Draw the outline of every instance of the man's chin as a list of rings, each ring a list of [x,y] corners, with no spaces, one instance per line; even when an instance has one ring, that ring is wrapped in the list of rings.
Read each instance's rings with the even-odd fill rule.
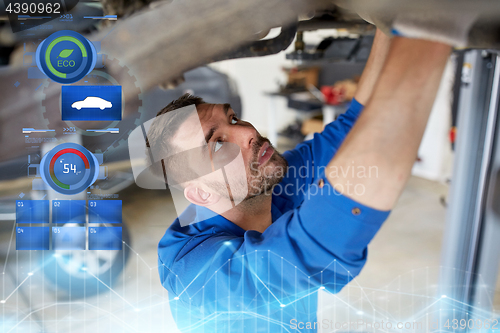
[[[273,176],[262,179],[258,182],[250,182],[249,185],[248,197],[255,197],[261,195],[271,195],[275,186],[279,184],[283,180],[284,176],[280,175],[273,175]]]
[[[288,163],[276,150],[275,152],[267,162],[255,169],[252,169],[252,177],[248,180],[249,188],[247,198],[253,198],[262,195],[270,195],[276,185],[280,183],[285,176],[287,171]]]

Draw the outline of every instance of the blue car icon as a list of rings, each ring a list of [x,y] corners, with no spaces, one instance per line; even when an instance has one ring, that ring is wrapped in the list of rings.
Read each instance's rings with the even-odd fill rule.
[[[85,99],[81,101],[77,101],[72,104],[71,107],[76,109],[79,110],[83,108],[98,108],[102,110],[106,108],[112,108],[112,103],[103,99],[99,97],[94,97],[90,96],[85,98]]]

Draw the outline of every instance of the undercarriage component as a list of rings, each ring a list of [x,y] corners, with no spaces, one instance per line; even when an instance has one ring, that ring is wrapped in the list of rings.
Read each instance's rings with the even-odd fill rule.
[[[500,49],[500,2],[495,0],[425,0],[413,1],[391,0],[334,0],[335,4],[341,7],[360,14],[364,17],[370,18],[378,28],[382,29],[385,33],[390,33],[392,29],[392,25],[396,17],[400,13],[411,13],[416,17],[421,16],[423,21],[430,15],[434,17],[441,15],[444,18],[450,15],[459,15],[465,13],[478,13],[475,22],[469,32],[468,41],[468,47],[475,48],[489,48]]]
[[[150,4],[154,0],[101,0],[102,7],[105,15],[116,15],[120,18],[129,16],[133,13],[137,11]]]
[[[278,53],[286,49],[292,42],[295,36],[297,29],[297,24],[293,24],[286,28],[282,28],[280,34],[276,37],[271,39],[252,42],[242,46],[231,52],[225,53],[219,56],[213,58],[210,62],[213,62],[231,59],[251,57],[259,57]]]
[[[288,27],[296,21],[299,15],[320,8],[327,8],[332,6],[330,2],[319,0],[310,1],[294,0],[258,0],[250,2],[235,0],[214,0],[205,2],[185,0],[165,5],[158,6],[155,10],[132,16],[109,31],[103,31],[90,39],[104,39],[102,45],[104,51],[114,57],[118,57],[136,73],[141,73],[142,88],[146,90],[180,76],[183,72],[211,61],[226,59],[228,54],[242,52],[238,47],[251,43],[257,32],[280,26]],[[259,41],[250,53],[272,54],[273,42]],[[277,41],[290,40],[291,30],[286,27]],[[277,49],[283,49],[279,42]],[[203,19],[199,16],[203,12]]]
[[[341,61],[366,62],[372,45],[374,36],[372,35],[367,35],[357,38],[350,38],[346,37],[336,38],[330,37],[326,38],[313,50],[297,49],[290,53],[286,54],[286,58],[290,60],[294,60],[302,62],[307,61],[323,60],[328,61]]]

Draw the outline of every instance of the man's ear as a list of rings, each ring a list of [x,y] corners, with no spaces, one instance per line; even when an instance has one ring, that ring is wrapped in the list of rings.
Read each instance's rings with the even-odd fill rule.
[[[188,185],[184,190],[184,195],[188,201],[194,204],[201,206],[210,206],[215,204],[219,201],[220,197],[219,195],[206,191],[194,185]]]

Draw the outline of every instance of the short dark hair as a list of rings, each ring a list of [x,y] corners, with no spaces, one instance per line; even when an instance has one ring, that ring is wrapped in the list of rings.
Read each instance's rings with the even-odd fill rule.
[[[188,112],[177,112],[171,117],[158,117],[167,113],[187,106],[205,104],[207,103],[200,97],[186,93],[179,98],[169,103],[168,105],[158,112],[148,131],[146,141],[146,147],[152,150],[166,152],[161,156],[166,156],[174,153],[174,148],[171,141],[177,130],[180,126],[187,118],[192,113]],[[163,177],[165,171],[169,176],[169,180],[175,182],[177,173],[181,170],[184,172],[190,172],[185,168],[189,166],[180,166],[181,162],[174,159],[166,159],[163,164],[159,161],[150,161],[151,157],[148,150],[146,155],[151,165],[150,168],[153,174]]]

